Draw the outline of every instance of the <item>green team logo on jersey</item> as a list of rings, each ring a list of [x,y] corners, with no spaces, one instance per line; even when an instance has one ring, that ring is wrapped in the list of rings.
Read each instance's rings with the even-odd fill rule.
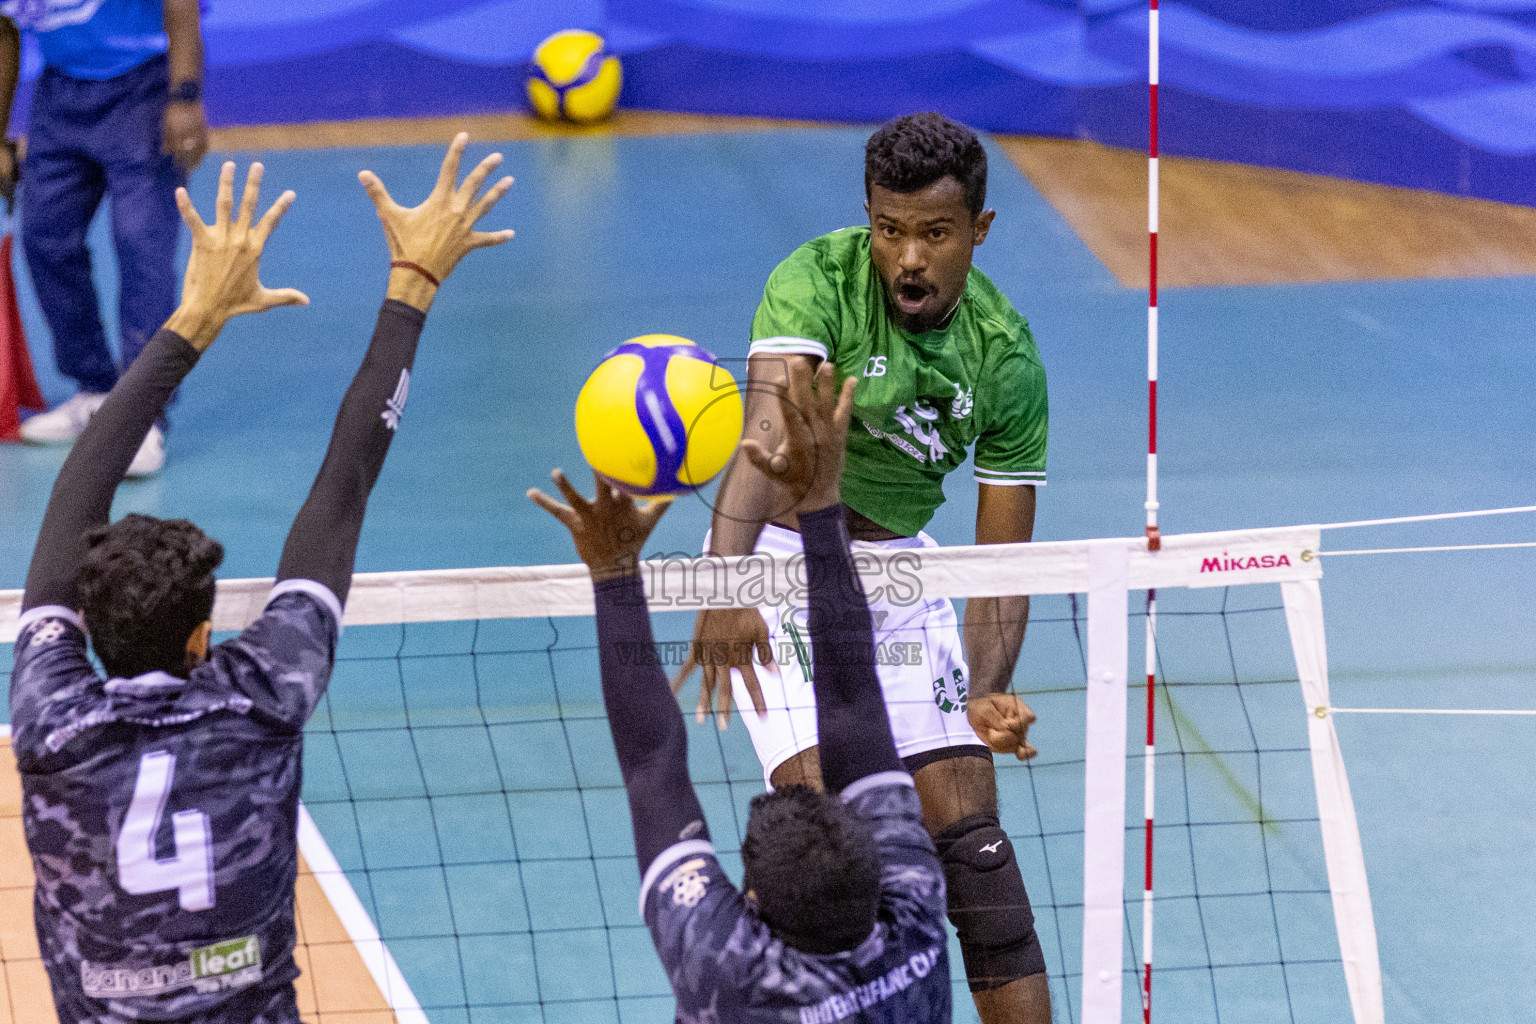
[[[261,966],[260,944],[256,935],[225,941],[192,950],[190,957],[193,977],[199,979],[221,976]]]
[[[933,681],[934,697],[936,704],[943,713],[950,713],[966,710],[968,705],[968,686],[962,670],[956,667],[948,677],[941,677]]]
[[[973,445],[976,480],[1006,486],[1044,484],[1048,425],[1045,373],[1029,325],[982,272],[972,267],[961,299],[944,329],[909,335],[889,315],[883,286],[871,256],[869,228],[859,227],[825,235],[797,248],[770,276],[751,327],[753,355],[809,356],[833,360],[840,376],[858,377],[842,485],[844,503],[880,525],[904,536],[916,536],[944,501],[943,477],[961,467]]]

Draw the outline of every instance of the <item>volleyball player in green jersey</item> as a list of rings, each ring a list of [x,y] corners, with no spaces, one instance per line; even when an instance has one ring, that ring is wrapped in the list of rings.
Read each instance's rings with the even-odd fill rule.
[[[986,154],[973,132],[934,113],[898,118],[879,129],[865,148],[868,226],[839,230],[803,244],[772,273],[752,325],[745,435],[772,451],[782,435],[781,389],[791,361],[834,361],[840,377],[857,377],[842,487],[854,547],[922,549],[936,545],[922,530],[944,499],[943,478],[963,463],[972,444],[979,491],[976,543],[1026,542],[1032,538],[1037,488],[1046,482],[1047,404],[1044,368],[1026,321],[971,260],[996,215],[985,206]],[[878,672],[899,754],[916,780],[926,823],[945,867],[950,915],[959,935],[971,989],[984,1024],[1050,1024],[1045,966],[1020,870],[999,820],[992,752],[1034,756],[1026,732],[1035,715],[1009,688],[1028,617],[1028,597],[969,600],[962,633],[949,600],[925,598],[902,580],[866,580],[874,622]],[[674,681],[674,689],[702,666],[701,719],[717,691],[719,724],[724,729],[733,699],[758,711],[744,717],[770,785],[821,784],[805,609],[781,606],[761,609],[706,609],[697,620],[692,656]],[[766,551],[790,559],[802,550],[790,494],[769,474],[738,457],[721,486],[706,550],[721,557]]]

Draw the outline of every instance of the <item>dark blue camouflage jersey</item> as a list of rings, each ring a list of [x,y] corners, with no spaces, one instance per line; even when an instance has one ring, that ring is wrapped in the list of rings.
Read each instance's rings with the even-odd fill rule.
[[[186,681],[161,673],[103,681],[87,658],[87,639],[74,612],[54,606],[34,608],[22,618],[10,695],[12,742],[22,779],[24,828],[36,875],[34,917],[61,1024],[100,1024],[129,1020],[257,1024],[297,1024],[294,988],[296,837],[303,727],[327,688],[338,637],[339,604],[328,589],[308,581],[286,581],[276,588],[262,616],[239,636],[215,647]]]
[[[866,941],[851,951],[830,955],[806,954],[775,938],[748,901],[725,876],[708,842],[696,840],[675,844],[654,861],[642,886],[642,911],[675,994],[679,1024],[831,1024],[842,1020],[862,1024],[948,1024],[951,1018],[951,993],[945,924],[946,894],[943,872],[922,821],[918,796],[904,772],[872,776],[850,787],[852,808],[873,823],[882,861],[881,899],[876,928]]]

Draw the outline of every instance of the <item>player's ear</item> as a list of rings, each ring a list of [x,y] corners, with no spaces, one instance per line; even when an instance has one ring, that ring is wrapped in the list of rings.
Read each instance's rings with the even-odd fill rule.
[[[211,639],[212,625],[211,620],[205,620],[194,629],[188,638],[186,645],[186,666],[189,671],[205,660],[207,656]]]
[[[978,246],[983,244],[989,232],[996,215],[995,209],[991,210],[985,210],[977,216],[973,222],[973,237],[972,246]]]

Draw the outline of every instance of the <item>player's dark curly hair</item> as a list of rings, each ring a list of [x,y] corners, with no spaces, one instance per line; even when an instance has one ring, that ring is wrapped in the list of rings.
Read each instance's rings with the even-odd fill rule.
[[[77,577],[77,590],[91,642],[105,669],[114,677],[130,677],[157,670],[185,676],[187,639],[211,615],[215,590],[214,572],[223,560],[223,547],[186,519],[167,520],[131,513],[116,523],[90,531],[85,539],[87,549]]]
[[[742,849],[745,888],[754,892],[761,918],[790,946],[808,953],[823,954],[852,949],[868,937],[874,926],[879,900],[881,864],[869,825],[833,797],[802,785],[792,785],[756,797],[751,801],[748,825]]]
[[[877,130],[867,142],[865,176],[866,198],[870,197],[874,185],[899,193],[910,193],[926,188],[946,176],[952,176],[963,186],[966,203],[974,219],[984,210],[986,196],[987,156],[974,131],[935,112],[922,112],[893,119]]]

